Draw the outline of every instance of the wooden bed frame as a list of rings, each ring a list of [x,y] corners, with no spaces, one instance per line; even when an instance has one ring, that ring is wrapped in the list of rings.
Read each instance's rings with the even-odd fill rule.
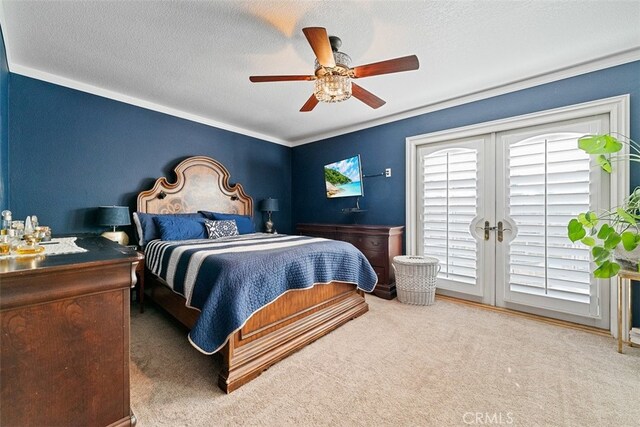
[[[255,313],[242,328],[232,334],[222,350],[223,365],[218,378],[218,386],[228,394],[258,376],[270,366],[350,320],[364,314],[368,309],[363,293],[352,284],[332,282],[307,289],[287,292],[274,302]],[[197,156],[182,161],[175,169],[177,179],[175,183],[170,183],[163,177],[157,179],[152,189],[139,193],[137,200],[137,211],[147,213],[185,213],[203,210],[225,213],[233,213],[253,216],[253,201],[244,191],[240,184],[229,185],[229,171],[221,164],[208,157]],[[198,310],[187,308],[185,299],[172,291],[147,269],[145,269],[145,289],[150,298],[188,328],[192,328],[200,313]]]

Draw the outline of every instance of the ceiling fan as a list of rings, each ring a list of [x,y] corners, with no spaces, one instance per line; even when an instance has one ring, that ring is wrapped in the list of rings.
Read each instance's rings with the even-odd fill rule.
[[[351,58],[346,54],[338,50],[342,44],[340,38],[334,36],[328,37],[325,27],[307,27],[302,30],[316,56],[314,75],[288,75],[254,76],[249,77],[251,82],[302,81],[315,81],[315,87],[314,92],[302,107],[300,112],[310,112],[320,101],[330,103],[343,101],[353,96],[372,108],[376,109],[384,105],[385,101],[350,80],[354,79],[419,69],[419,62],[416,55],[412,55],[359,66],[351,68]]]

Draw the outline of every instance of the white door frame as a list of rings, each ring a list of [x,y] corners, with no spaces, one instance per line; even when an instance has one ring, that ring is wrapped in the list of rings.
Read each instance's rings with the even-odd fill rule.
[[[431,154],[451,147],[477,150],[477,214],[469,226],[470,235],[476,239],[477,261],[476,266],[477,272],[481,273],[483,277],[477,277],[476,284],[471,286],[468,284],[438,277],[438,292],[454,296],[464,295],[469,300],[491,303],[494,286],[488,286],[489,281],[493,281],[494,274],[493,261],[495,250],[495,239],[484,240],[482,237],[483,233],[474,228],[488,220],[491,224],[495,223],[495,201],[493,197],[493,188],[495,188],[495,173],[487,173],[487,168],[493,169],[491,165],[495,158],[494,145],[491,140],[492,135],[479,135],[479,136],[462,140],[447,141],[450,145],[438,143],[420,145],[417,151],[423,156],[422,149]],[[423,242],[424,234],[422,227],[417,227],[418,241]],[[417,191],[422,195],[424,186],[419,181]],[[422,254],[420,250],[416,248],[420,252],[415,254]]]
[[[416,255],[418,242],[416,231],[418,226],[417,203],[417,151],[420,146],[455,139],[467,138],[489,133],[495,133],[521,127],[526,127],[589,116],[603,114],[609,114],[609,129],[611,133],[616,133],[629,136],[630,132],[629,123],[629,107],[630,95],[619,96],[513,117],[457,128],[440,131],[406,138],[406,231],[407,241],[406,250],[409,255]],[[615,172],[611,175],[610,186],[610,206],[618,206],[629,193],[629,162],[616,163]],[[610,291],[609,316],[610,331],[616,338],[618,334],[616,316],[617,288],[615,278],[602,285],[604,293],[608,284]],[[629,313],[624,312],[622,324],[626,326]],[[627,339],[628,332],[623,330],[623,338]],[[625,144],[623,154],[629,151]]]
[[[522,310],[546,316],[549,309],[556,317],[562,317],[573,322],[572,316],[577,316],[576,321],[600,328],[608,328],[611,320],[595,308],[609,303],[609,292],[602,293],[603,283],[598,279],[590,277],[590,302],[588,312],[584,312],[586,306],[581,303],[570,302],[566,300],[511,291],[509,284],[509,269],[505,264],[512,238],[516,238],[517,233],[508,233],[504,243],[496,246],[496,270],[499,274],[496,278],[496,305],[501,307],[522,306],[530,308]],[[496,134],[496,168],[498,172],[496,179],[496,212],[506,211],[508,176],[509,171],[504,166],[508,161],[511,142],[518,141],[547,133],[573,133],[577,137],[588,133],[593,134],[608,133],[608,114],[552,123],[542,126],[518,128],[508,132],[500,132]],[[594,159],[582,152],[583,158],[587,159],[591,166],[589,176],[590,210],[599,212],[609,208],[610,175],[601,170]],[[507,228],[513,228],[515,223],[508,221],[512,218],[505,216],[503,221],[511,222]],[[582,246],[587,252],[589,247]],[[567,316],[559,316],[563,312]],[[576,145],[574,150],[579,151]]]

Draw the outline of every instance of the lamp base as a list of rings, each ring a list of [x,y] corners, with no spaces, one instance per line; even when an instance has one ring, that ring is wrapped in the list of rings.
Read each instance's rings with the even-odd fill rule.
[[[129,243],[129,239],[127,234],[125,232],[121,231],[109,231],[101,234],[104,237],[108,239],[116,242],[124,246],[125,246]]]
[[[273,227],[274,224],[273,223],[269,217],[269,220],[265,222],[265,232],[268,233],[272,234],[274,230]]]

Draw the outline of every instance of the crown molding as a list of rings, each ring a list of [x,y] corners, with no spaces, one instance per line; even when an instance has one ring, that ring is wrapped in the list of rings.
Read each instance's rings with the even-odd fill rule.
[[[133,105],[199,123],[288,147],[295,147],[389,123],[464,104],[505,94],[576,76],[640,60],[640,46],[630,49],[555,70],[472,92],[461,96],[440,100],[418,108],[350,126],[342,127],[297,140],[287,140],[225,123],[145,100],[28,67],[11,63],[9,45],[4,27],[4,12],[0,1],[0,20],[5,38],[5,44],[10,71],[14,73]]]
[[[110,99],[150,110],[159,112],[210,126],[281,145],[291,147],[290,142],[282,139],[211,119],[159,104],[142,99],[106,89],[100,87],[70,79],[46,72],[17,64],[9,66],[12,73],[17,74],[47,82]]]

